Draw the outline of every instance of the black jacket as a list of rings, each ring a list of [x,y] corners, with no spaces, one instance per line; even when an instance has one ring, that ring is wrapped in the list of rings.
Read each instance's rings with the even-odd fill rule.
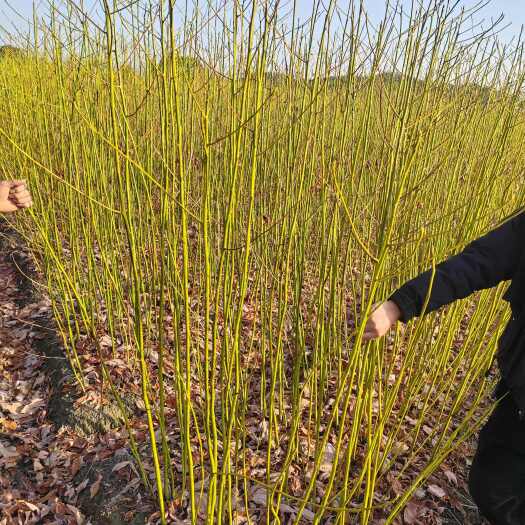
[[[464,298],[475,291],[492,287],[503,281],[511,280],[511,283],[503,298],[510,303],[512,316],[500,339],[497,358],[501,373],[503,385],[511,391],[512,396],[523,413],[525,409],[525,211],[468,245],[462,252],[437,265],[434,280],[426,313],[431,312],[458,299]],[[399,306],[402,313],[401,321],[405,322],[421,314],[430,284],[431,274],[430,270],[403,285],[389,298]]]

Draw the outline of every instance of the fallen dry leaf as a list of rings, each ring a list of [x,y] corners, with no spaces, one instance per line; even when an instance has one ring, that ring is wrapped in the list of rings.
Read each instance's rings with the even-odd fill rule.
[[[124,461],[117,464],[112,468],[112,472],[116,472],[122,469],[127,466],[131,465],[131,461]]]
[[[42,407],[46,404],[45,400],[41,399],[37,399],[24,406],[23,407],[20,411],[21,414],[32,414],[37,410]]]
[[[100,489],[102,478],[103,480],[102,475],[99,474],[97,480],[91,485],[90,490],[90,497],[93,498],[97,495]]]
[[[433,495],[439,498],[443,498],[446,494],[444,490],[440,487],[439,486],[434,484],[430,484],[428,487],[428,491]]]
[[[4,446],[0,441],[0,455],[6,459],[19,457],[20,454],[18,452],[15,446]]]
[[[420,509],[418,505],[410,501],[405,508],[403,515],[404,522],[408,525],[414,525],[418,522],[418,518]]]
[[[458,481],[456,476],[453,472],[449,470],[445,470],[444,473],[448,481],[453,483],[456,485],[458,485]]]
[[[334,459],[335,453],[335,447],[331,443],[327,443],[324,453],[321,465],[320,466],[320,471],[328,474],[331,470]]]

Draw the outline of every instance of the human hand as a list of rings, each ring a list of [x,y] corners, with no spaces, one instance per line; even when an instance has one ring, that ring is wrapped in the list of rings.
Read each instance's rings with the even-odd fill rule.
[[[26,181],[22,180],[16,180],[14,181],[0,181],[0,213],[11,213],[21,209],[29,208],[32,204],[32,199],[29,191],[27,188]]]
[[[386,301],[377,307],[370,316],[365,327],[365,331],[363,337],[363,341],[369,341],[384,336],[390,329],[401,317],[402,313],[397,304],[392,301]]]

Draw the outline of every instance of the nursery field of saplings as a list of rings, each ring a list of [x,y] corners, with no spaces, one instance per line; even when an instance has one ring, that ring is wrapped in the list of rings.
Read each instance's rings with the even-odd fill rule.
[[[35,13],[31,31],[3,52],[0,62],[0,153],[2,178],[26,178],[34,195],[35,207],[10,219],[32,253],[74,376],[79,394],[98,407],[112,402],[117,407],[141,483],[139,502],[152,501],[159,523],[385,523],[431,523],[422,500],[442,497],[442,489],[427,480],[481,424],[494,378],[486,377],[507,312],[501,288],[484,291],[438,312],[402,325],[382,340],[363,342],[366,317],[396,286],[447,257],[518,209],[523,201],[524,117],[522,93],[525,73],[522,43],[498,44],[496,27],[476,24],[484,5],[465,8],[445,1],[417,2],[403,11],[390,8],[381,23],[372,23],[360,2],[313,1],[309,17],[301,21],[295,0],[239,2],[99,1],[96,10],[65,0]]]

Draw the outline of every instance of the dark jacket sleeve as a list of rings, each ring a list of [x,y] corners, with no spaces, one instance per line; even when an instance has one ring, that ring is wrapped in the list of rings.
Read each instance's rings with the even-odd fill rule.
[[[517,269],[525,240],[525,212],[518,215],[487,234],[471,243],[460,253],[437,265],[433,284],[426,313],[431,312],[458,299],[464,298],[475,291],[492,287],[503,281],[511,279]],[[402,285],[389,299],[398,305],[402,313],[401,321],[406,322],[421,314],[429,287],[432,273],[431,269]]]

